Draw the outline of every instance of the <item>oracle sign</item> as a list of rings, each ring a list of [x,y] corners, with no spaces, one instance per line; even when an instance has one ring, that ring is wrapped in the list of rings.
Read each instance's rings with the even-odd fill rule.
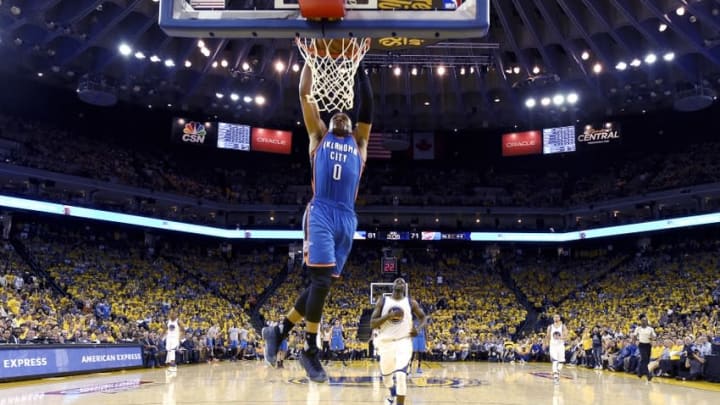
[[[252,128],[251,137],[251,150],[256,151],[284,154],[291,154],[292,138],[292,133],[288,131],[260,128]]]
[[[541,131],[526,131],[524,132],[520,132],[504,134],[502,136],[502,156],[514,156],[538,154],[542,153],[542,135]]]

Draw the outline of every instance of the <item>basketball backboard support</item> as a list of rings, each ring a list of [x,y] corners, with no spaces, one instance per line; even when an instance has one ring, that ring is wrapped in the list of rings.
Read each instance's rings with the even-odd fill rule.
[[[322,37],[327,38],[366,37],[404,37],[438,39],[478,38],[485,36],[489,28],[489,0],[467,0],[458,7],[445,9],[441,8],[427,9],[438,4],[451,4],[435,0],[356,0],[356,4],[346,6],[346,17],[339,21],[320,22],[307,20],[301,16],[296,0],[267,0],[267,9],[227,9],[228,1],[182,0],[160,0],[159,25],[168,35],[181,37],[202,38],[267,38]]]

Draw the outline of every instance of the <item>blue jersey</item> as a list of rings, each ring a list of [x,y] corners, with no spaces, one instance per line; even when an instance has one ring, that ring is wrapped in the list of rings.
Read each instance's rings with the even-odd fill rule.
[[[351,136],[338,137],[329,131],[322,139],[311,155],[313,175],[312,183],[314,195],[313,199],[331,203],[347,210],[354,210],[355,201],[363,167],[363,162],[355,138]]]

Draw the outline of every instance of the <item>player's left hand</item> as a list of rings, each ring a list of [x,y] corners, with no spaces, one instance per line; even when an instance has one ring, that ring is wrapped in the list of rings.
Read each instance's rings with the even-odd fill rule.
[[[413,326],[411,329],[410,334],[411,337],[415,337],[419,334],[418,333],[417,329]]]

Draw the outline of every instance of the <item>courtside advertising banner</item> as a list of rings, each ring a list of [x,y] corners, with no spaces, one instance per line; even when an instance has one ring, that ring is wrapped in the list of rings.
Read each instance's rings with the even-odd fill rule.
[[[617,122],[608,122],[600,124],[590,124],[576,127],[577,139],[577,145],[579,149],[592,147],[609,146],[618,146],[621,142],[621,131]]]
[[[14,379],[38,376],[88,372],[115,369],[138,367],[142,366],[142,347],[138,345],[127,346],[123,345],[113,346],[62,346],[54,347],[27,345],[29,346],[0,346],[0,381],[7,379]]]
[[[518,132],[503,134],[502,137],[502,156],[517,156],[541,154],[543,150],[542,147],[542,132],[537,130],[532,131]]]
[[[258,128],[253,127],[251,134],[251,150],[263,152],[283,154],[290,154],[292,147],[292,133],[289,131],[285,131],[272,129]]]

